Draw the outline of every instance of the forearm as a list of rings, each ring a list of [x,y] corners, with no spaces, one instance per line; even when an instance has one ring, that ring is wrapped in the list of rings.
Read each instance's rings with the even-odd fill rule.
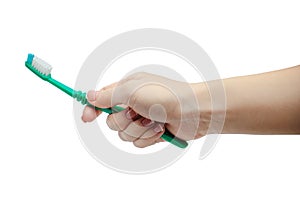
[[[272,72],[255,75],[231,78],[223,80],[226,97],[226,116],[222,133],[240,133],[263,134],[293,134],[300,133],[300,66]],[[200,84],[200,88],[197,95],[199,102],[203,101],[210,102],[210,100],[207,88]],[[205,112],[209,113],[210,108],[209,103],[204,103],[200,111],[204,112],[203,116],[209,116]],[[221,112],[216,109],[211,112]],[[201,122],[200,126],[205,122]]]

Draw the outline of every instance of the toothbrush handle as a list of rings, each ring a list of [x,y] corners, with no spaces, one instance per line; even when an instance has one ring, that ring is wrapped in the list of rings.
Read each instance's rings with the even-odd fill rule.
[[[164,140],[180,148],[186,148],[188,145],[189,144],[185,141],[180,139],[175,136],[170,132],[166,129],[163,135],[160,137]],[[117,106],[115,106],[111,108],[101,108],[95,107],[96,110],[100,110],[109,114],[110,114],[124,110],[124,108]]]
[[[180,148],[186,148],[188,145],[189,144],[185,141],[178,138],[168,131],[168,129],[165,129],[165,130],[164,134],[160,137],[164,140]]]

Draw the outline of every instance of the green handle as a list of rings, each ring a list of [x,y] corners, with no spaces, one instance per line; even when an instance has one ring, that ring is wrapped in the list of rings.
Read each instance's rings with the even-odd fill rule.
[[[182,148],[186,148],[188,145],[188,143],[187,142],[176,137],[166,129],[165,130],[165,131],[163,135],[160,137],[164,140],[171,143],[172,144],[178,147]]]

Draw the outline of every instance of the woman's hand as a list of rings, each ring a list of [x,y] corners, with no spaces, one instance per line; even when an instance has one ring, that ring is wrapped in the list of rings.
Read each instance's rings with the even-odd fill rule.
[[[118,131],[119,136],[122,140],[131,142],[138,147],[145,147],[153,144],[162,141],[160,138],[166,128],[177,137],[184,140],[189,140],[201,137],[205,131],[200,132],[198,131],[200,112],[196,97],[192,85],[187,83],[171,80],[157,75],[146,73],[136,73],[119,82],[113,84],[103,88],[99,91],[89,91],[87,95],[88,101],[93,105],[97,107],[106,108],[112,107],[116,105],[123,104],[128,107],[123,111],[109,115],[107,119],[108,126],[113,130]],[[82,120],[86,122],[92,121],[102,112],[96,111],[90,107],[86,107],[83,113]],[[207,127],[209,125],[201,127]]]

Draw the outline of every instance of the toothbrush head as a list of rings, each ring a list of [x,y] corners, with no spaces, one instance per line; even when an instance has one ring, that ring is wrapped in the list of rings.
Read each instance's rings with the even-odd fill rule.
[[[35,74],[44,80],[46,80],[51,77],[51,73],[52,67],[48,63],[41,59],[37,57],[32,54],[28,54],[27,61],[25,62],[25,66]]]

